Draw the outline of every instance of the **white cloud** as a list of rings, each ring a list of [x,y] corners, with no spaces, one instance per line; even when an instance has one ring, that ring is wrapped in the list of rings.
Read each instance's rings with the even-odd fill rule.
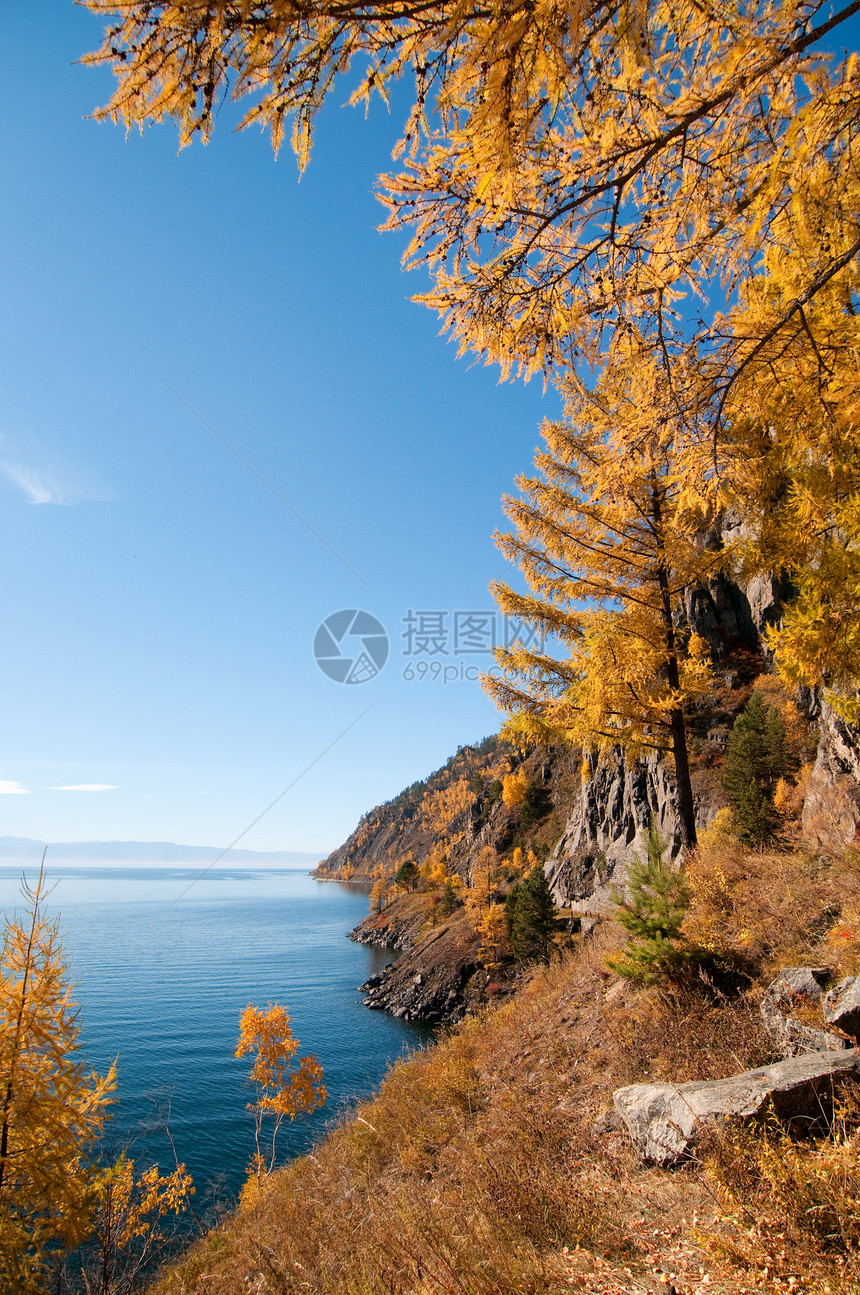
[[[28,794],[29,789],[25,788],[17,781],[4,780],[0,780],[0,795],[13,795]]]
[[[72,496],[50,473],[11,462],[1,462],[0,469],[11,482],[26,495],[32,505],[48,504],[66,504],[72,502]]]
[[[50,790],[82,792],[103,792],[117,789],[114,785],[100,784],[77,784],[75,785],[68,785],[51,787]]]

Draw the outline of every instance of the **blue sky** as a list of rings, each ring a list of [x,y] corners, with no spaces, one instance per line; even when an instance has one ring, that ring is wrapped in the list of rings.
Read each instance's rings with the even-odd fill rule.
[[[0,212],[0,270],[4,287],[0,373],[0,512],[3,602],[0,833],[53,840],[155,839],[224,846],[332,743],[336,743],[242,842],[248,848],[328,851],[342,841],[362,812],[440,765],[460,745],[497,730],[498,718],[471,675],[490,658],[454,654],[453,612],[491,608],[486,582],[506,568],[491,542],[502,494],[530,461],[540,419],[558,406],[538,385],[498,385],[496,372],[458,360],[429,311],[407,300],[423,283],[399,269],[402,240],[376,232],[383,211],[371,194],[374,176],[388,165],[400,120],[377,106],[369,118],[334,101],[321,115],[311,164],[300,184],[288,149],[276,162],[264,136],[234,132],[227,112],[213,142],[178,154],[174,129],[159,126],[127,140],[120,129],[84,119],[110,92],[110,74],[74,65],[100,38],[101,20],[65,0],[36,5],[16,0],[4,8],[5,51],[0,72],[3,202]],[[391,636],[391,656],[379,676],[356,687],[334,684],[314,664],[314,630],[329,613],[355,606],[376,615]],[[403,620],[409,610],[447,611],[449,681],[402,677],[423,658],[403,656]],[[219,442],[174,390],[343,557],[342,563]]]

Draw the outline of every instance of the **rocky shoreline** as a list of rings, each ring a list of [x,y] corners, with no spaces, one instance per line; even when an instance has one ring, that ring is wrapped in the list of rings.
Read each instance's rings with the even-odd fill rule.
[[[350,933],[350,938],[360,943],[400,951],[403,955],[358,987],[366,996],[363,1001],[368,1008],[387,1011],[398,1018],[435,1024],[455,1023],[486,1002],[495,1001],[514,990],[520,979],[518,971],[485,968],[478,959],[478,939],[467,919],[461,916],[435,926],[421,936],[428,913],[414,904],[414,897],[405,896],[389,905],[381,914],[371,914]]]

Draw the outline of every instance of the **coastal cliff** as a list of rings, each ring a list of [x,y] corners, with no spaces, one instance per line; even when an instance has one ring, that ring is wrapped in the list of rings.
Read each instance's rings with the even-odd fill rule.
[[[672,859],[682,851],[671,762],[655,754],[634,760],[617,750],[601,757],[558,745],[519,749],[497,736],[460,749],[442,768],[366,814],[348,840],[320,864],[314,875],[338,879],[361,879],[374,885],[376,898],[369,915],[352,933],[352,939],[400,951],[400,958],[362,987],[366,1004],[411,1019],[450,1023],[515,986],[522,972],[508,950],[488,947],[480,932],[487,913],[473,904],[470,922],[458,906],[486,872],[487,909],[501,905],[525,868],[539,862],[561,914],[559,929],[572,937],[610,915],[612,893],[624,887],[632,858],[642,856],[649,827],[655,826]],[[755,688],[779,709],[791,728],[797,773],[790,812],[794,834],[806,849],[830,850],[848,847],[860,832],[860,744],[853,729],[813,696],[789,697],[770,671],[762,634],[780,613],[780,590],[773,581],[757,579],[742,587],[721,577],[688,596],[685,621],[708,641],[714,664],[713,690],[689,715],[691,766],[698,827],[705,830],[729,804],[721,776],[729,734]],[[444,916],[439,905],[444,881],[459,889]],[[414,883],[398,887],[397,879],[404,865],[414,872]]]

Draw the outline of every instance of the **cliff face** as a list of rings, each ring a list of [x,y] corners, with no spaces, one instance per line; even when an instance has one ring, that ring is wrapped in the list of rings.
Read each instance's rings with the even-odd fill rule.
[[[803,836],[813,849],[836,852],[856,843],[860,835],[860,741],[856,732],[825,703],[821,707],[818,719],[820,738],[816,759],[807,786],[803,809]]]
[[[627,862],[644,844],[644,838],[652,821],[675,857],[681,850],[680,828],[674,805],[674,781],[670,763],[656,755],[632,761],[619,752],[592,763],[591,774],[583,785],[546,868],[555,901],[593,910],[604,906],[613,887],[623,882]],[[758,576],[742,587],[722,576],[688,593],[683,622],[707,640],[716,667],[713,696],[689,718],[692,775],[698,826],[704,828],[727,802],[721,787],[719,769],[732,722],[748,698],[751,681],[767,666],[762,632],[779,618],[782,592],[775,581]]]

